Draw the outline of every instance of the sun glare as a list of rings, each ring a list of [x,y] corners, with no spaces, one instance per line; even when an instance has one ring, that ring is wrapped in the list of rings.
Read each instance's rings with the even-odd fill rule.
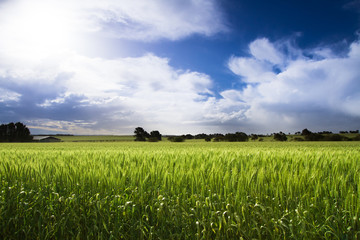
[[[1,17],[1,30],[4,37],[2,41],[5,42],[6,50],[10,52],[11,55],[15,55],[27,58],[42,58],[68,50],[76,40],[75,21],[71,13],[66,6],[61,4],[61,1],[49,1],[41,0],[33,1],[21,0],[10,6],[13,11],[7,12],[6,16]]]

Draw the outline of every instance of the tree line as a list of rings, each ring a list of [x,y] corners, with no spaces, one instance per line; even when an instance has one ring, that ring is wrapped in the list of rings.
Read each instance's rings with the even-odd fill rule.
[[[248,135],[243,132],[239,132],[223,134],[219,133],[211,134],[207,134],[203,133],[194,135],[190,134],[186,134],[178,136],[168,136],[167,139],[173,142],[182,142],[186,140],[197,139],[203,139],[208,142],[212,141],[215,142],[243,142],[251,140],[254,141],[263,141],[265,137],[272,137],[276,141],[288,141],[290,133],[288,135],[282,132],[281,131],[270,135],[256,134],[252,134]],[[295,138],[293,135],[291,138],[292,141],[360,141],[360,134],[358,134],[354,137],[350,138],[341,134],[348,133],[354,134],[359,133],[359,130],[351,131],[342,131],[338,134],[335,134],[329,131],[325,131],[314,133],[306,128],[301,131],[295,133]],[[157,131],[152,131],[149,135],[143,128],[139,127],[134,130],[135,136],[135,141],[161,141],[161,134]]]
[[[168,140],[174,142],[182,142],[186,140],[187,139],[205,139],[205,141],[210,141],[212,140],[217,142],[221,141],[236,142],[241,142],[248,141],[249,137],[246,133],[242,132],[237,132],[235,133],[228,133],[224,135],[219,133],[215,134],[203,134],[205,133],[194,135],[196,136],[189,134],[178,136],[171,136],[167,137]],[[162,140],[162,136],[158,130],[150,132],[150,134],[141,127],[137,127],[136,129],[135,127],[134,133],[135,141],[148,141],[153,142],[160,141]]]
[[[158,130],[152,131],[151,130],[150,134],[141,127],[137,127],[134,132],[135,141],[146,141],[155,142],[160,141],[162,140],[162,136]]]
[[[338,133],[342,133],[340,134],[336,134],[332,133],[333,132],[326,131],[315,133],[307,129],[303,129],[300,135],[303,136],[303,139],[299,138],[294,138],[294,140],[303,141],[301,140],[310,141],[360,141],[360,135],[358,134],[354,137],[352,138],[345,136],[341,134],[349,133],[349,132],[341,131]],[[360,132],[357,130],[355,131],[350,131],[350,133],[351,133],[355,134]]]
[[[219,133],[211,134],[207,134],[203,133],[194,135],[190,134],[186,134],[179,136],[170,136],[166,139],[173,142],[182,142],[188,139],[203,139],[208,142],[210,141],[217,142],[225,141],[230,142],[243,142],[251,140],[256,141],[262,141],[264,137],[269,135],[253,134],[248,135],[243,132],[237,132],[224,134]],[[314,133],[306,128],[294,134],[302,137],[293,137],[292,141],[360,141],[360,137],[359,130],[349,131],[340,131],[340,134],[335,134],[329,131],[318,132]],[[19,122],[15,123],[11,122],[11,123],[0,125],[0,142],[29,142],[33,140],[29,129],[23,123]],[[157,130],[152,131],[149,133],[141,127],[136,127],[134,133],[135,141],[148,141],[153,142],[162,141],[162,134]],[[282,132],[271,134],[275,141],[287,141],[288,139],[287,135]],[[357,134],[356,136],[351,138],[347,136],[341,135],[346,133]]]
[[[0,127],[0,142],[28,142],[32,141],[33,137],[30,134],[30,130],[23,123],[19,122],[15,123],[11,122],[12,123],[5,124],[1,124]]]

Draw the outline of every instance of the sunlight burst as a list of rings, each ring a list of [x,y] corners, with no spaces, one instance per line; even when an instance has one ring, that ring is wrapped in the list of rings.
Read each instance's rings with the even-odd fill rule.
[[[57,54],[69,49],[76,41],[76,22],[74,16],[70,10],[65,4],[58,1],[50,1],[39,0],[35,1],[17,1],[6,4],[11,4],[11,11],[0,17],[1,21],[0,30],[3,36],[1,47],[11,55],[27,59],[40,58],[44,58],[54,54]]]

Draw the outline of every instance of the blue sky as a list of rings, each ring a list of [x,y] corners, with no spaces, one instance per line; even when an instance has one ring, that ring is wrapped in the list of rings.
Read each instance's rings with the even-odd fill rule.
[[[355,130],[360,128],[360,0],[318,1],[200,0],[142,0],[134,1],[102,0],[75,1],[67,0],[0,0],[0,123],[23,121],[33,133],[114,134],[131,134],[135,127],[141,126],[150,131],[155,129],[165,134],[232,132],[239,131],[250,133],[294,132],[307,128],[313,131],[324,131]]]

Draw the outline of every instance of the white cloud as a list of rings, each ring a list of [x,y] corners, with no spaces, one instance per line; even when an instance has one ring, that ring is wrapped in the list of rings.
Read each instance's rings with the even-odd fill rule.
[[[4,89],[0,87],[0,102],[4,102],[15,101],[15,102],[19,101],[19,99],[21,95],[15,92],[7,90],[8,89]]]
[[[360,107],[360,42],[355,42],[351,45],[347,56],[337,56],[327,47],[303,50],[292,45],[290,40],[282,40],[274,43],[265,38],[258,39],[249,44],[249,57],[230,57],[228,67],[247,85],[242,89],[229,89],[220,93],[220,99],[211,91],[213,82],[207,74],[171,67],[170,60],[150,53],[139,57],[121,57],[110,59],[92,57],[76,52],[83,46],[93,47],[94,38],[118,38],[142,41],[153,41],[161,39],[177,40],[195,34],[208,36],[227,30],[215,0],[138,1],[92,0],[87,1],[21,0],[0,2],[0,103],[1,121],[27,120],[33,128],[86,134],[99,133],[131,133],[134,127],[140,125],[148,129],[157,129],[166,133],[243,131],[252,132],[299,130],[304,127],[336,127],[340,125],[359,128]]]
[[[161,38],[165,38],[174,40],[186,37],[192,34],[203,34],[208,36],[226,30],[219,8],[214,0],[185,0],[171,1],[163,0],[145,1],[147,0],[138,1],[90,0],[85,3],[77,6],[80,8],[86,8],[86,18],[91,20],[90,25],[97,26],[95,30],[108,31],[114,36],[121,38],[144,40],[152,40]]]
[[[89,37],[118,38],[145,41],[152,41],[160,39],[177,40],[195,34],[209,36],[227,30],[221,12],[215,0],[177,0],[173,1],[159,0],[148,1],[144,0],[131,1],[101,0],[75,1],[69,0],[13,0],[0,3],[0,50],[11,56],[19,56],[23,59],[34,59],[34,54],[39,59],[68,50],[82,48],[86,45],[93,46]]]
[[[272,71],[272,65],[268,62],[260,60],[255,58],[237,57],[231,57],[228,63],[228,65],[231,71],[238,75],[242,76],[248,83],[252,82],[253,83],[268,81],[270,81],[274,78],[275,74]]]
[[[153,54],[145,54],[140,57],[120,57],[112,59],[97,58],[85,52],[81,53],[77,50],[102,47],[98,40],[119,38],[141,41],[153,41],[161,39],[178,40],[194,34],[209,36],[227,30],[220,11],[215,0],[181,0],[169,1],[161,0],[149,1],[145,0],[133,1],[101,0],[78,1],[64,0],[14,0],[0,3],[0,80],[2,97],[0,101],[1,121],[26,120],[35,128],[40,125],[50,129],[66,130],[81,133],[98,131],[98,133],[132,133],[132,128],[138,125],[151,126],[160,130],[165,127],[171,133],[180,132],[182,127],[185,132],[190,122],[202,121],[205,109],[203,104],[211,94],[212,81],[208,75],[188,70],[176,69],[169,65],[169,59],[157,57]]]
[[[258,127],[259,130],[266,129],[265,125],[272,126],[278,130],[294,130],[309,126],[319,129],[328,127],[333,128],[346,127],[351,119],[360,119],[360,65],[360,42],[351,43],[347,57],[336,57],[330,49],[307,49],[305,53],[316,57],[312,58],[306,58],[300,49],[296,49],[291,45],[291,50],[286,51],[286,46],[278,44],[272,44],[266,39],[258,39],[249,45],[251,57],[231,57],[228,63],[229,68],[236,74],[242,77],[241,79],[248,84],[244,89],[238,91],[239,105],[245,105],[249,108],[244,112],[245,122]],[[297,57],[287,56],[284,52],[290,52],[295,50],[298,52]],[[280,63],[285,63],[282,69],[273,70]],[[359,127],[355,120],[348,127]],[[225,101],[234,98],[223,94]]]
[[[135,127],[142,126],[148,129],[157,129],[164,133],[172,133],[227,132],[240,131],[264,133],[278,131],[297,131],[306,127],[312,130],[337,130],[346,128],[357,129],[360,116],[360,72],[358,68],[360,64],[360,42],[354,42],[349,48],[347,56],[340,57],[333,54],[317,56],[318,49],[307,49],[305,53],[317,57],[307,59],[302,53],[296,58],[287,56],[281,49],[285,46],[273,45],[284,63],[282,70],[273,70],[275,63],[271,63],[259,54],[248,57],[231,57],[228,62],[229,68],[247,84],[243,89],[230,89],[220,92],[220,98],[215,98],[216,94],[212,92],[213,81],[207,74],[187,70],[177,69],[171,66],[168,59],[149,54],[140,57],[109,59],[85,57],[74,53],[63,54],[53,58],[46,65],[42,62],[19,66],[15,64],[0,63],[1,74],[0,80],[3,97],[0,104],[3,119],[27,119],[28,125],[37,128],[44,126],[43,129],[85,134],[101,133],[106,134],[124,133],[130,134]],[[296,52],[302,52],[292,46]],[[324,48],[324,52],[332,52]]]
[[[264,38],[260,39],[258,39],[254,41],[249,45],[249,49],[252,56],[258,60],[265,61],[267,61],[275,65],[277,64],[279,65],[283,63],[283,58],[282,54],[278,51],[272,43],[270,43],[268,39]]]
[[[118,39],[124,39],[148,42],[163,39],[178,40],[194,34],[209,36],[226,30],[221,14],[215,0],[177,0],[173,1],[157,0],[153,1],[141,0],[133,1],[99,0],[78,1],[66,0],[61,1],[53,0],[13,0],[0,3],[0,62],[3,66],[0,70],[0,76],[5,74],[24,79],[25,75],[29,79],[43,78],[50,79],[55,77],[54,72],[45,69],[55,69],[52,65],[57,63],[60,59],[66,58],[70,55],[79,54],[86,56],[104,56],[108,50],[125,57],[121,50],[127,46],[122,46]],[[117,42],[116,46],[107,47],[106,43],[113,40]],[[127,49],[123,51],[131,54],[131,50]]]
[[[22,68],[13,66],[13,71],[7,75],[3,74],[1,82],[6,85],[7,101],[12,96],[17,98],[19,103],[12,105],[12,112],[17,112],[17,118],[26,113],[26,119],[30,121],[29,125],[36,127],[35,123],[41,123],[45,126],[44,122],[63,122],[67,127],[69,122],[74,122],[69,130],[77,132],[74,126],[78,126],[77,133],[84,133],[98,131],[98,133],[120,133],[125,130],[128,134],[138,125],[148,126],[154,129],[165,129],[171,133],[180,133],[181,128],[184,131],[194,128],[187,123],[201,120],[205,112],[203,104],[212,93],[209,89],[212,87],[212,81],[208,75],[187,70],[175,69],[169,65],[169,60],[150,54],[135,58],[121,58],[110,60],[98,58],[91,58],[74,54],[58,58],[56,64],[44,66],[35,66],[37,72],[31,75],[30,79],[20,74],[14,74],[18,69],[21,73]],[[53,73],[40,78],[35,77],[43,75],[43,71]],[[75,122],[80,120],[81,124]]]

